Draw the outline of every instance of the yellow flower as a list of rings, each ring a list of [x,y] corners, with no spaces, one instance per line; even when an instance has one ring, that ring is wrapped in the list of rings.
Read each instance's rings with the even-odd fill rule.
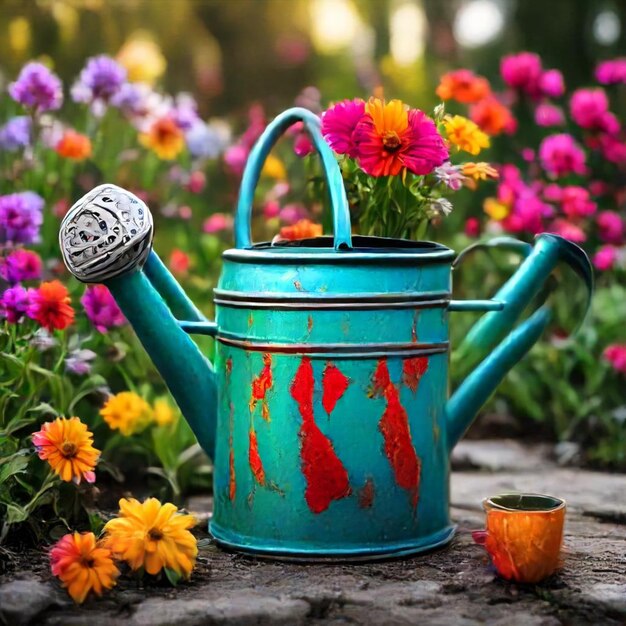
[[[32,438],[40,459],[47,460],[54,472],[64,481],[73,481],[78,484],[83,479],[90,483],[96,482],[94,470],[101,452],[93,447],[93,435],[81,421],[78,417],[65,418],[60,417],[53,421],[44,423],[41,430],[33,434]]]
[[[144,82],[152,85],[164,72],[166,68],[166,61],[159,47],[155,42],[148,39],[140,38],[134,38],[126,42],[119,51],[117,55],[117,60],[127,71],[129,81],[134,82]]]
[[[81,534],[77,532],[63,536],[50,550],[51,572],[60,579],[74,601],[80,603],[84,602],[89,592],[93,590],[96,595],[101,595],[104,589],[109,589],[113,587],[119,571],[115,565],[110,550],[97,543],[95,536],[92,532]]]
[[[154,421],[160,426],[168,425],[176,421],[178,414],[168,401],[166,398],[160,398],[154,401],[152,413]]]
[[[172,570],[185,578],[189,578],[197,555],[197,540],[189,530],[196,524],[195,518],[190,515],[179,513],[175,505],[168,503],[162,505],[156,498],[150,498],[141,503],[137,499],[123,499],[119,501],[120,510],[118,518],[109,521],[105,526],[106,544],[119,559],[126,561],[134,571],[144,567],[146,572],[152,575],[157,574],[164,568]]]
[[[449,141],[460,149],[477,156],[482,148],[488,148],[490,144],[489,137],[472,121],[462,116],[457,115],[453,116],[446,116],[443,122],[447,135]]]
[[[284,165],[280,159],[271,154],[267,158],[263,166],[261,175],[279,180],[285,180],[287,176],[286,170]]]
[[[510,212],[510,208],[505,204],[497,200],[496,198],[491,197],[485,199],[483,206],[484,212],[492,219],[497,221],[501,221],[507,217]]]
[[[182,131],[172,119],[168,117],[164,117],[154,122],[148,131],[139,135],[139,142],[146,147],[150,148],[156,153],[158,157],[164,160],[171,160],[176,158],[184,148],[185,144],[184,136]]]
[[[497,170],[485,162],[468,162],[463,164],[461,170],[464,175],[472,178],[476,180],[498,179],[499,175]]]
[[[123,435],[128,436],[143,429],[149,423],[152,418],[151,408],[147,402],[135,393],[127,391],[121,392],[109,398],[100,411],[101,416],[111,429],[118,429]]]

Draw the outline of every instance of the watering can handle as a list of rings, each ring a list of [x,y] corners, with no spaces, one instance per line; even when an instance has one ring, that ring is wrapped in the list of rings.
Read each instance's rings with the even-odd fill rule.
[[[349,207],[340,170],[333,152],[322,136],[320,119],[308,109],[297,107],[286,110],[276,117],[267,127],[251,151],[243,173],[235,219],[235,248],[252,248],[251,229],[251,217],[254,194],[265,161],[273,146],[289,127],[298,122],[303,122],[321,159],[328,188],[333,215],[334,241],[335,250],[348,249],[352,247]]]

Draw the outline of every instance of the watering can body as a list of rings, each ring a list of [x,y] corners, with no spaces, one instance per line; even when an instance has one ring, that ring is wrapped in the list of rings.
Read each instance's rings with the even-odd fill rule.
[[[269,556],[306,558],[378,558],[419,552],[447,543],[455,532],[449,516],[449,454],[479,409],[505,374],[533,345],[549,322],[550,310],[543,306],[513,331],[513,324],[560,260],[568,261],[592,287],[589,260],[579,248],[553,235],[541,235],[534,246],[508,240],[499,243],[516,249],[525,259],[517,273],[492,300],[457,302],[451,299],[453,252],[440,244],[352,236],[345,193],[334,157],[321,138],[316,116],[296,108],[275,119],[254,149],[243,177],[236,223],[236,247],[224,253],[222,273],[214,295],[216,318],[212,323],[203,317],[150,248],[151,229],[140,201],[113,185],[102,186],[78,202],[64,219],[60,239],[65,261],[81,281],[106,283],[132,324],[214,464],[214,512],[209,530],[220,544],[236,550]],[[304,121],[318,149],[326,172],[334,218],[334,237],[253,245],[250,236],[251,198],[265,157],[278,137],[291,123]],[[448,397],[449,317],[456,310],[487,311],[467,338],[463,349],[469,354],[486,356],[452,397]],[[87,236],[87,248],[75,242],[85,241],[85,222],[103,224],[103,214],[119,215],[119,202],[125,205],[123,229],[129,237],[118,255],[111,248],[109,226]],[[208,362],[188,335],[195,333],[214,335],[216,343],[214,364]]]

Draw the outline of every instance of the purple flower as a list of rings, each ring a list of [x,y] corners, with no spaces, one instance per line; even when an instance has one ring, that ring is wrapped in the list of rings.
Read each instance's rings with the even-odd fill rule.
[[[586,173],[586,168],[585,164],[586,156],[584,151],[571,135],[563,133],[548,136],[541,142],[539,150],[539,157],[543,168],[549,175],[557,177],[573,173],[582,175]]]
[[[91,322],[100,333],[105,333],[111,328],[123,325],[126,321],[122,313],[114,299],[107,288],[103,285],[90,285],[85,291],[81,301],[87,316]]]
[[[30,118],[23,116],[17,116],[8,121],[5,125],[0,128],[0,148],[9,151],[14,151],[29,145],[31,136],[31,123]]]
[[[460,170],[460,166],[456,166],[448,161],[439,166],[434,171],[435,176],[439,182],[446,185],[451,189],[456,191],[461,188],[465,178]]]
[[[76,101],[90,104],[95,115],[102,116],[112,97],[119,92],[126,79],[126,69],[110,57],[103,54],[89,59],[85,67],[81,72],[78,80],[71,89],[72,98]]]
[[[25,315],[30,303],[30,291],[19,285],[15,285],[5,290],[0,300],[0,311],[9,323],[15,324]]]
[[[31,345],[41,352],[44,352],[56,346],[58,343],[57,339],[53,337],[47,329],[43,328],[39,328],[35,333],[33,337],[30,342],[30,346]]]
[[[225,147],[225,143],[218,130],[198,119],[187,131],[185,135],[188,150],[194,158],[205,158],[216,159]]]
[[[0,260],[0,276],[6,281],[12,284],[27,280],[33,280],[41,278],[42,268],[42,264],[41,259],[37,253],[33,251],[24,249],[17,249],[4,258]]]
[[[542,73],[539,80],[539,87],[542,93],[548,97],[557,98],[563,95],[565,91],[565,86],[563,76],[559,70],[551,69]]]
[[[563,111],[560,107],[546,103],[542,103],[537,106],[534,113],[535,122],[538,126],[547,127],[564,125],[565,120]]]
[[[62,83],[59,78],[41,63],[31,62],[23,67],[16,81],[9,85],[9,94],[14,100],[27,107],[35,109],[39,113],[46,111],[59,109],[63,101]]]
[[[69,373],[75,374],[81,376],[89,374],[92,368],[92,361],[97,357],[96,353],[88,349],[80,349],[70,352],[65,361],[65,370]]]
[[[169,114],[180,129],[184,131],[190,130],[196,123],[200,121],[197,110],[197,104],[193,96],[187,93],[179,93],[176,97],[174,106]]]
[[[599,64],[596,69],[595,76],[599,83],[607,85],[617,84],[621,83],[626,84],[626,58],[618,58],[616,59],[604,61]]]
[[[45,202],[38,194],[29,191],[0,196],[0,243],[18,243],[29,244],[36,243],[39,239],[39,230],[43,221],[42,210]]]

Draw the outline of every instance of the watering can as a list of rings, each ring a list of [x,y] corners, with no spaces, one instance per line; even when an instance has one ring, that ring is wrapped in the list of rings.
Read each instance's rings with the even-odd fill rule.
[[[235,222],[235,247],[223,253],[222,273],[214,293],[215,321],[205,319],[151,248],[153,227],[149,208],[131,193],[108,183],[98,187],[74,204],[61,224],[60,243],[66,265],[80,281],[106,284],[167,384],[199,442],[214,462],[214,512],[209,529],[217,542],[228,549],[272,557],[370,559],[418,553],[447,543],[455,532],[449,516],[449,458],[452,449],[506,373],[537,341],[550,320],[550,309],[545,304],[513,329],[525,306],[538,295],[558,262],[565,261],[583,278],[591,294],[593,273],[587,256],[578,246],[552,234],[540,234],[532,245],[505,238],[491,243],[520,253],[524,259],[516,273],[492,299],[459,301],[450,298],[454,252],[441,244],[352,235],[348,205],[337,161],[320,133],[319,119],[306,109],[294,108],[279,115],[266,129],[251,152],[242,180]],[[250,226],[253,195],[264,162],[274,144],[290,125],[303,121],[321,158],[332,208],[334,236],[253,244]],[[462,354],[485,357],[453,394],[448,398],[449,318],[454,311],[485,311],[462,345]],[[211,364],[191,338],[194,333],[215,338],[215,358]]]

